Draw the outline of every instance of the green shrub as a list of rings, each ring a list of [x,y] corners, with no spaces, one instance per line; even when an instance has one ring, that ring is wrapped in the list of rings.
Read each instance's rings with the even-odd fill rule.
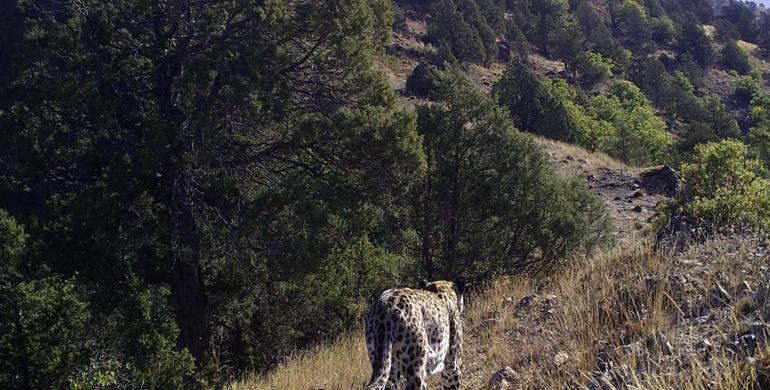
[[[759,80],[751,75],[738,78],[735,83],[733,97],[738,104],[748,105],[757,93],[761,91],[761,86]]]
[[[9,214],[0,208],[0,297],[0,373],[0,388],[62,388],[66,386],[85,356],[85,352],[82,346],[84,341],[84,328],[90,316],[87,306],[77,295],[74,282],[52,275],[44,269],[33,273],[28,271],[24,256],[27,237],[22,228]]]
[[[709,143],[696,146],[693,161],[682,164],[681,171],[684,189],[680,205],[683,212],[715,227],[734,225],[745,225],[762,228],[770,228],[770,181],[764,176],[766,172],[762,169],[762,163],[750,156],[748,146],[737,140],[724,140],[717,143]]]
[[[431,19],[428,24],[428,36],[433,43],[440,47],[442,41],[446,42],[451,54],[462,62],[484,63],[487,59],[490,33],[488,25],[484,24],[478,15],[467,15],[452,0],[439,0],[434,5]],[[481,32],[476,28],[482,28]]]
[[[414,69],[412,73],[406,80],[406,89],[414,95],[427,97],[432,95],[437,87],[440,76],[440,71],[435,67],[424,62],[420,62]]]
[[[676,29],[672,19],[666,16],[661,17],[652,18],[652,37],[657,43],[662,44],[668,44],[674,41],[676,34]]]
[[[748,74],[752,68],[748,55],[745,50],[737,45],[736,41],[731,41],[726,43],[721,52],[720,63],[727,68],[734,70],[743,75]]]
[[[613,83],[608,96],[598,96],[592,99],[591,103],[598,119],[612,124],[614,128],[614,134],[606,140],[601,150],[606,153],[621,159],[627,163],[639,165],[658,164],[670,161],[674,143],[673,137],[666,130],[666,124],[661,118],[657,116],[650,102],[639,89],[633,83],[623,80]]]
[[[678,45],[681,52],[690,54],[693,58],[701,67],[705,67],[712,63],[714,55],[714,51],[711,40],[704,30],[699,20],[693,17],[688,17],[683,21],[678,38]]]
[[[567,85],[563,79],[557,78],[545,78],[541,80],[522,62],[514,62],[508,65],[504,74],[493,87],[493,93],[497,98],[500,105],[507,108],[516,126],[521,130],[538,134],[557,140],[576,141],[579,132],[576,121],[574,98],[575,90]]]
[[[516,130],[506,112],[463,76],[454,71],[443,79],[435,104],[418,108],[418,128],[423,136],[428,165],[428,174],[419,189],[420,198],[416,230],[419,232],[425,269],[442,276],[462,272],[483,277],[522,269],[543,269],[551,267],[571,253],[588,251],[607,239],[607,220],[601,204],[582,182],[560,179],[552,172],[541,151],[532,138]]]
[[[601,54],[589,51],[586,51],[578,55],[575,61],[575,68],[577,71],[587,83],[592,84],[612,76],[612,61],[604,58]]]

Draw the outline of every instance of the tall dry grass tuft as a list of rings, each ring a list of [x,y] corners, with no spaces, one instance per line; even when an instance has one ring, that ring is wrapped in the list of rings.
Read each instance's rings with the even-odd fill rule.
[[[370,376],[370,366],[363,334],[357,332],[342,337],[337,341],[326,345],[322,345],[298,353],[267,375],[257,375],[249,376],[231,385],[230,390],[263,389],[306,390],[311,389],[361,389]]]

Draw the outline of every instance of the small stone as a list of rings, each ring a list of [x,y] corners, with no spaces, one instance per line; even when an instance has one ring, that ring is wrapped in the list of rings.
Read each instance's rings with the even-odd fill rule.
[[[519,381],[517,372],[509,366],[507,366],[500,370],[499,370],[493,374],[488,382],[488,388],[496,390],[509,389],[513,388],[518,387]]]
[[[644,278],[644,283],[647,290],[648,291],[655,291],[658,285],[658,280],[656,276],[652,275],[646,275]]]
[[[516,308],[518,309],[521,308],[525,308],[529,306],[535,298],[535,294],[529,294],[525,296],[519,301],[519,302]]]
[[[704,338],[695,345],[696,349],[700,351],[708,353],[709,352],[713,349],[713,345],[709,340]]]
[[[638,205],[636,205],[632,210],[632,211],[637,212],[642,212],[643,210],[642,206]]]
[[[753,334],[749,333],[746,333],[737,338],[733,341],[727,345],[727,350],[731,353],[736,356],[740,356],[744,357],[748,356],[753,355],[757,347],[758,343],[757,337]]]
[[[569,361],[570,357],[568,353],[564,351],[560,351],[554,356],[553,360],[555,365],[558,367],[563,365]]]
[[[711,291],[711,302],[712,306],[723,306],[727,305],[731,302],[732,298],[728,291],[723,287],[721,283],[717,282],[714,287]]]
[[[644,195],[642,191],[638,191],[638,190],[633,193],[633,194],[628,197],[633,198],[638,198],[643,196]]]
[[[753,335],[760,340],[766,340],[770,334],[770,324],[765,323],[761,322],[751,322],[748,327],[748,332]]]
[[[736,290],[736,294],[738,295],[742,295],[747,293],[751,295],[752,291],[750,284],[746,281],[744,280],[737,286]]]

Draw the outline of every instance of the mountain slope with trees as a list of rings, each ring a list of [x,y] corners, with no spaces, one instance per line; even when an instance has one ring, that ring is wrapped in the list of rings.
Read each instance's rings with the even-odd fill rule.
[[[618,234],[615,207],[641,206],[596,189],[603,183],[623,191],[636,185],[637,167],[669,163],[681,172],[682,191],[654,208],[658,212],[632,230],[666,233],[690,223],[705,234],[758,231],[769,228],[770,108],[768,15],[744,3],[689,1],[439,0],[426,2],[373,0],[151,2],[22,0],[3,3],[0,60],[0,234],[0,386],[12,388],[137,388],[220,387],[245,374],[270,372],[294,353],[358,330],[370,297],[389,286],[412,285],[419,277],[450,278],[463,273],[480,286],[495,286],[513,275],[528,275],[530,283],[578,271],[594,258],[603,259]],[[557,171],[559,164],[541,145],[563,141],[622,161],[617,171],[591,171],[594,180]],[[659,260],[643,243],[637,258]]]

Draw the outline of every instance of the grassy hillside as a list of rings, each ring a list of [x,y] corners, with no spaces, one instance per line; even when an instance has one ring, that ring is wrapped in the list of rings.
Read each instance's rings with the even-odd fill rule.
[[[589,386],[611,386],[656,389],[753,388],[769,380],[770,348],[761,345],[754,358],[746,359],[736,341],[748,333],[764,340],[765,334],[755,324],[762,313],[764,301],[752,302],[752,292],[760,286],[770,243],[766,237],[717,237],[691,246],[683,252],[652,253],[647,242],[628,244],[577,262],[548,278],[519,276],[501,279],[470,296],[470,304],[465,313],[464,374],[467,388],[483,388],[498,370],[510,367],[504,376],[514,388],[553,388]],[[332,344],[303,352],[267,376],[248,377],[234,384],[232,389],[331,389],[358,388],[370,375],[362,334],[355,333]],[[714,286],[722,286],[728,294],[722,301],[715,297]]]

